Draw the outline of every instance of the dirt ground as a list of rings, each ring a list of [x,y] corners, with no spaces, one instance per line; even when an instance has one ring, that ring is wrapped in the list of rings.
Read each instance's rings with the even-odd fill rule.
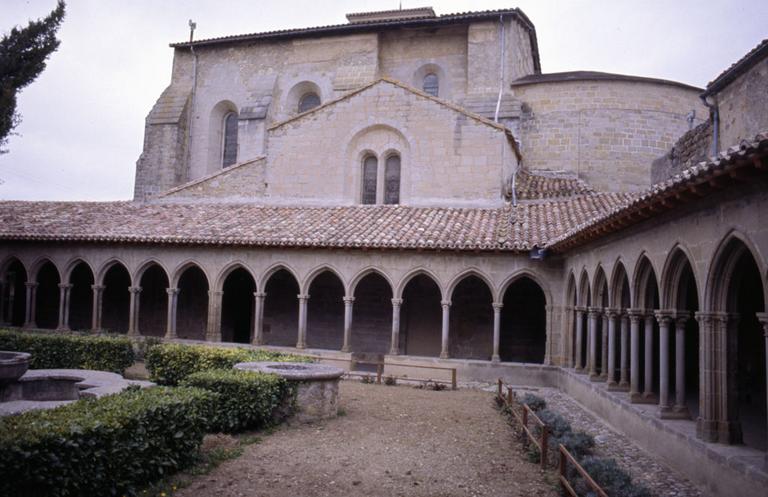
[[[225,497],[246,496],[295,497],[332,496],[556,496],[554,473],[544,475],[536,465],[526,461],[510,428],[492,405],[492,394],[475,390],[442,391],[422,390],[407,386],[367,385],[352,381],[342,381],[340,396],[343,415],[335,419],[308,425],[285,425],[259,443],[247,446],[241,457],[225,462],[210,473],[198,477],[173,495],[192,497],[207,496]]]

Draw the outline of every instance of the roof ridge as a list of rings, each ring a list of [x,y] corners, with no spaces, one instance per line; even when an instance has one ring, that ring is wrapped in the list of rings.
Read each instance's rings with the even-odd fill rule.
[[[257,157],[226,167],[221,170],[209,174],[197,179],[189,181],[160,193],[157,197],[164,197],[214,178],[231,172],[244,166],[261,160],[265,160],[267,156],[257,156]]]

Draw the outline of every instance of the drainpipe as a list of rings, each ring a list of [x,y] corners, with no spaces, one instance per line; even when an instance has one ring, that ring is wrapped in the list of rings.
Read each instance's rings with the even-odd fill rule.
[[[503,89],[504,68],[505,46],[505,29],[503,13],[499,18],[500,26],[500,65],[499,86],[499,90],[495,113],[494,121],[498,123],[501,102]]]
[[[708,96],[707,94],[703,94],[699,96],[705,106],[709,108],[713,125],[713,134],[712,157],[716,156],[719,152],[719,109],[716,98],[714,104],[710,104],[707,100]]]
[[[187,145],[186,156],[186,173],[188,178],[191,160],[192,118],[195,106],[195,102],[197,78],[197,67],[198,57],[194,49],[193,42],[193,35],[196,28],[196,23],[189,19],[190,35],[190,51],[193,57],[193,83],[191,92],[190,107],[188,115]]]

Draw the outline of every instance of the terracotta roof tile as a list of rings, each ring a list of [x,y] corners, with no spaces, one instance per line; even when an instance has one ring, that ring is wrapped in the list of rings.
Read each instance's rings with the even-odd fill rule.
[[[594,193],[593,189],[590,185],[573,174],[559,172],[541,171],[536,171],[523,169],[516,174],[515,188],[518,200],[526,200],[556,198],[567,197],[580,194]]]

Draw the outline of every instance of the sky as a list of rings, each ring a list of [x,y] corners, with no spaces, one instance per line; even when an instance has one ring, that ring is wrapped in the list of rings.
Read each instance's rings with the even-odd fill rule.
[[[66,17],[59,33],[61,45],[40,77],[18,95],[18,110],[23,120],[8,144],[9,153],[0,155],[0,199],[45,200],[119,200],[132,198],[135,164],[142,150],[145,117],[170,80],[173,50],[167,44],[189,38],[188,19],[197,22],[196,39],[290,28],[346,23],[345,13],[399,8],[398,0],[68,0]],[[768,36],[768,3],[764,0],[464,0],[402,0],[403,9],[431,5],[437,14],[517,7],[522,9],[536,26],[542,69],[544,73],[577,70],[593,70],[668,79],[702,87]],[[12,27],[46,15],[55,5],[55,0],[0,0],[0,33],[7,34]]]

